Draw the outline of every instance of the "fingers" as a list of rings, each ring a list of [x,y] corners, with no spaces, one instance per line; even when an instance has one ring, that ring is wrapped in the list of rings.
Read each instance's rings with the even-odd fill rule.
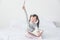
[[[25,0],[22,8],[25,10],[26,10],[25,7]]]

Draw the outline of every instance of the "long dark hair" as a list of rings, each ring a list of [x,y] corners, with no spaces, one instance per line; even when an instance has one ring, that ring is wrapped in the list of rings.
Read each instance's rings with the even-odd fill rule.
[[[29,16],[31,17],[29,18],[33,17],[37,17],[36,18],[38,21],[37,26],[39,29],[39,25],[40,19],[39,21],[38,15],[34,14]],[[30,23],[30,18],[29,21]]]

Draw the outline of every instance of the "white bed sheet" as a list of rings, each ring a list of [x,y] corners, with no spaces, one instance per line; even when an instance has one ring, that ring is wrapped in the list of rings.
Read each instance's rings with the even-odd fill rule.
[[[38,39],[34,38],[33,39],[25,37],[25,33],[26,29],[27,26],[25,25],[27,25],[25,21],[21,20],[22,21],[18,20],[14,20],[10,22],[10,24],[8,28],[2,29],[0,31],[0,40],[36,40]],[[55,25],[51,22],[44,19],[40,19],[40,29],[44,30],[42,37],[42,40],[60,40],[60,31],[59,33],[60,29],[57,29]]]

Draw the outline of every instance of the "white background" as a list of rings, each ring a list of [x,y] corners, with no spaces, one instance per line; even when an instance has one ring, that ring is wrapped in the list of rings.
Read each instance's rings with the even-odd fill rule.
[[[53,21],[57,21],[60,22],[60,0],[26,0],[26,8],[28,12],[28,15],[35,13],[36,13],[40,16],[39,17],[41,16],[42,17],[44,17]],[[23,1],[25,0],[0,0],[0,28],[1,28],[5,27],[4,28],[8,27],[10,21],[13,20],[20,19],[21,20],[25,20],[25,15],[23,10],[22,9]]]

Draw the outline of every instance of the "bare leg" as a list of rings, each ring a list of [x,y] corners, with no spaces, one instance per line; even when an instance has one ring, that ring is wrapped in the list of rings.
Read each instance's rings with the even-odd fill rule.
[[[41,40],[43,31],[41,29],[37,34],[37,35],[34,34],[30,32],[26,32],[25,36],[29,37],[30,38],[38,37],[39,40],[40,38]]]
[[[42,35],[43,31],[40,31],[40,33],[38,39],[38,40],[42,40]]]
[[[43,31],[41,31],[43,30],[39,31],[37,37],[43,36],[42,35]]]
[[[27,33],[26,31],[25,36],[30,38],[34,38],[35,37],[28,32]]]
[[[36,35],[30,32],[27,32],[32,36],[38,37],[42,36],[43,31],[42,30],[36,33],[38,34]]]

